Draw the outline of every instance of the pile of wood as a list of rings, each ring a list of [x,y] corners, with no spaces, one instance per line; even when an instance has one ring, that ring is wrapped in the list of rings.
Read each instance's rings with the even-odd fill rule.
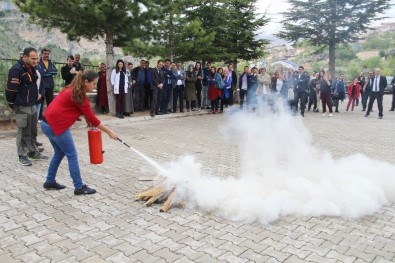
[[[136,194],[135,199],[138,200],[145,201],[145,205],[148,206],[152,205],[154,203],[160,203],[164,202],[164,203],[160,209],[160,212],[166,212],[175,204],[176,196],[175,188],[171,188],[170,190],[167,188],[163,186],[158,186],[154,187],[151,187],[142,192]]]

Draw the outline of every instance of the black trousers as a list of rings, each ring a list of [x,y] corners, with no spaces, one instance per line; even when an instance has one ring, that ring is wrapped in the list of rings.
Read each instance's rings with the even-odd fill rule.
[[[313,106],[313,110],[316,110],[317,108],[317,95],[315,91],[315,90],[311,91],[310,90],[309,96],[308,94],[309,98],[308,108],[310,111],[312,104]]]
[[[366,114],[367,115],[369,115],[372,109],[374,101],[377,99],[377,103],[379,112],[379,116],[382,117],[383,115],[383,107],[382,103],[383,99],[383,94],[380,92],[374,92],[372,91],[370,95],[370,97],[368,107]]]
[[[173,90],[173,112],[175,113],[177,109],[177,99],[179,99],[179,104],[180,112],[183,112],[184,103],[184,85],[176,85],[176,86]]]
[[[244,101],[244,99],[247,93],[247,90],[240,89],[240,108],[243,109]]]
[[[391,110],[395,110],[395,92],[394,90],[392,97],[392,103]]]
[[[39,118],[41,121],[42,117],[42,115],[44,103],[45,100],[47,107],[48,107],[53,100],[54,98],[54,89],[52,88],[53,89],[47,88],[49,89],[45,89],[45,94],[43,100],[42,98],[41,106],[39,114]]]
[[[145,85],[143,84],[135,84],[135,91],[134,95],[135,99],[135,104],[134,106],[135,110],[143,110],[144,106],[145,89]]]
[[[300,100],[300,105],[301,115],[304,115],[304,113],[306,105],[306,99],[307,93],[305,92],[298,92],[296,93],[295,94],[295,101],[294,99],[295,105],[295,112],[299,111],[298,110],[298,106]]]
[[[363,110],[366,110],[368,102],[369,96],[370,98],[371,90],[365,90],[362,96],[362,104]]]
[[[200,108],[201,108],[202,98],[202,85],[196,84],[198,85],[195,85],[196,90],[197,104],[198,102],[197,107]]]
[[[159,113],[159,109],[162,101],[163,88],[161,89],[157,87],[155,87],[151,89],[152,95],[152,99],[150,105],[150,109],[151,113],[155,113],[155,114]]]

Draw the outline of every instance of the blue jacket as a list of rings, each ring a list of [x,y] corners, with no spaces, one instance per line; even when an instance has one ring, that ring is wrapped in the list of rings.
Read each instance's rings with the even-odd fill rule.
[[[203,71],[202,84],[205,86],[209,85],[208,84],[207,80],[210,73],[210,68],[206,68],[208,67],[204,68],[203,67],[202,73]]]
[[[344,81],[337,79],[332,83],[331,92],[333,97],[342,100],[344,100],[346,91],[345,90],[345,86]]]
[[[174,81],[175,79],[176,81],[176,77],[174,75],[172,70],[171,69],[167,69],[164,65],[162,68],[163,73],[165,78],[164,85],[169,86],[169,85],[173,87]]]
[[[257,76],[255,76],[252,74],[248,74],[247,76],[248,90],[251,89],[257,89],[258,85],[258,83]]]
[[[229,75],[224,81],[224,85],[223,89],[222,98],[224,98],[228,99],[230,96],[230,92],[232,92],[231,90],[232,82],[233,78],[232,80],[232,75]]]
[[[12,109],[14,105],[27,106],[32,106],[36,104],[38,97],[38,92],[37,81],[38,77],[35,69],[30,67],[30,72],[28,66],[24,65],[24,64],[21,58],[9,71],[6,89],[6,98],[7,102]]]
[[[39,72],[41,76],[41,85],[43,85],[43,88],[46,89],[54,89],[55,84],[54,81],[53,76],[57,75],[58,71],[55,66],[50,59],[49,61],[48,59],[48,67],[47,69],[42,59],[40,59],[39,63],[38,61],[37,69]]]
[[[310,79],[309,74],[308,76],[307,72],[303,72],[300,77],[298,76],[294,76],[298,78],[295,79],[295,93],[300,92],[307,92]]]

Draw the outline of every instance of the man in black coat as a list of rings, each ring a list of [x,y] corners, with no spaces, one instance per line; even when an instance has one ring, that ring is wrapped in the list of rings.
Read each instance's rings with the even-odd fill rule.
[[[67,61],[66,65],[61,68],[61,74],[62,78],[65,82],[65,86],[69,85],[72,81],[77,73],[77,71],[73,65],[74,65],[74,58],[71,54],[67,57]]]
[[[368,117],[372,109],[373,103],[377,98],[377,102],[379,111],[379,117],[377,118],[382,119],[383,117],[383,107],[382,103],[383,99],[384,91],[387,85],[387,81],[385,76],[381,76],[381,72],[380,68],[376,68],[375,71],[375,75],[373,80],[373,84],[372,88],[369,102],[367,111],[364,117]]]
[[[151,103],[150,116],[153,117],[156,115],[161,115],[160,111],[159,111],[162,100],[162,96],[164,83],[165,79],[164,74],[162,70],[163,65],[163,61],[161,60],[160,59],[157,63],[157,67],[152,69],[151,70],[151,86],[152,98]]]
[[[295,107],[295,114],[298,110],[298,105],[300,100],[301,115],[303,118],[306,105],[306,99],[308,87],[310,79],[309,75],[304,71],[304,67],[303,66],[299,66],[298,73],[295,77],[294,95],[295,101],[294,99]]]

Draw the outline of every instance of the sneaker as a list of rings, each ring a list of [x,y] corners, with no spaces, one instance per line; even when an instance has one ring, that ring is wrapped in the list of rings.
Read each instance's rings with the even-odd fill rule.
[[[43,185],[44,188],[48,190],[60,190],[65,188],[67,187],[56,182],[52,183],[45,182]]]
[[[324,113],[321,115],[324,117],[327,115]]]
[[[87,185],[82,185],[84,186],[80,189],[75,189],[74,192],[75,195],[83,195],[92,194],[96,193],[96,190],[88,187]]]
[[[332,117],[334,115],[331,113],[330,112],[329,117]]]
[[[31,166],[32,164],[28,157],[26,156],[20,156],[18,162],[20,164],[24,166]]]
[[[378,119],[383,119],[383,116],[379,116]]]
[[[36,152],[32,154],[29,154],[29,159],[32,160],[48,160],[48,157],[44,155],[39,152]]]

